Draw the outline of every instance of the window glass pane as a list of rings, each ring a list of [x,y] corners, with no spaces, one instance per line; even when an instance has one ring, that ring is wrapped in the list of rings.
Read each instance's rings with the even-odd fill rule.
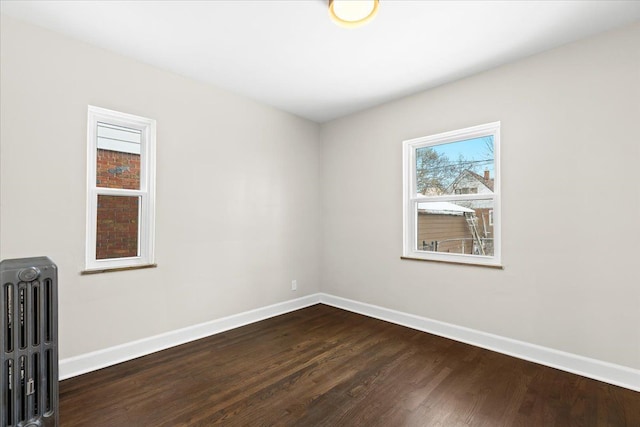
[[[481,200],[466,200],[451,202],[423,202],[417,203],[417,250],[422,251],[494,256],[493,241],[494,234],[492,216],[494,201],[489,199]]]
[[[140,172],[141,130],[134,129],[103,123],[97,123],[97,161],[96,186],[106,188],[133,189],[140,190]]]
[[[140,197],[134,196],[120,196],[98,195],[96,238],[96,259],[107,259],[139,256],[139,215]]]
[[[418,193],[428,196],[452,194],[480,194],[493,192],[494,176],[494,145],[493,136],[487,136],[467,140],[424,147],[416,149],[416,181]]]

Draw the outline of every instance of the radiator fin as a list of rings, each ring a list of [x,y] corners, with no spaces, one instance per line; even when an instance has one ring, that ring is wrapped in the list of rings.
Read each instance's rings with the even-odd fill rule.
[[[7,354],[13,351],[13,287],[11,283],[7,283],[3,285],[3,298],[2,303],[3,311],[7,314],[3,314],[4,320],[3,330],[4,342],[3,348]]]
[[[32,328],[32,345],[37,346],[39,345],[41,325],[41,318],[40,313],[42,309],[40,306],[40,285],[37,281],[33,283],[32,290],[31,308]]]
[[[19,347],[21,350],[26,348],[26,344],[27,328],[26,323],[27,321],[25,313],[26,309],[26,300],[25,295],[26,291],[24,283],[19,283],[18,288],[18,298],[19,304],[18,308],[19,312]]]

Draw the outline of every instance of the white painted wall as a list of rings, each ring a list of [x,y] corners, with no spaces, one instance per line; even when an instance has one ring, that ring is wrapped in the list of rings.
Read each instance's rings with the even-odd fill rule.
[[[320,126],[223,91],[2,16],[0,42],[0,255],[1,259],[46,254],[60,265],[61,359],[72,357],[320,291],[634,368],[640,368],[640,276],[637,266],[640,250],[640,181],[637,177],[640,158],[640,24],[593,38]],[[502,120],[504,270],[399,260],[402,250],[401,142],[406,139]],[[88,103],[158,120],[157,269],[80,276],[84,251],[86,108]],[[290,292],[290,279],[298,279],[298,292]]]
[[[319,125],[229,93],[3,16],[1,23],[1,117],[0,152],[1,160],[0,255],[2,259],[43,255],[51,257],[60,267],[60,355],[62,359],[318,292],[319,288],[320,217],[319,212]],[[88,104],[157,119],[157,268],[83,276],[85,225],[86,121]],[[291,292],[291,279],[298,279],[298,291]]]
[[[585,40],[324,125],[321,130],[322,149],[323,237],[322,292],[635,368],[640,367],[640,178],[640,27],[636,25]],[[402,200],[401,141],[500,120],[501,124],[503,227],[503,270],[402,260]]]

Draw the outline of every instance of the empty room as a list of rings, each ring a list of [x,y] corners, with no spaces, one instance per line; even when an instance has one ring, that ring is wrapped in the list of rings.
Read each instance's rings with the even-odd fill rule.
[[[414,1],[404,0],[0,1],[0,427],[103,426],[640,426],[640,1]]]

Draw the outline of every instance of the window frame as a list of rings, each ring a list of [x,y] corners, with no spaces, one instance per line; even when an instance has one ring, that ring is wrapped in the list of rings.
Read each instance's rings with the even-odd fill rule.
[[[403,141],[403,258],[464,264],[498,267],[502,267],[501,240],[501,182],[500,159],[500,133],[501,121],[495,122]],[[493,136],[494,148],[494,188],[492,194],[457,194],[433,196],[417,196],[416,164],[416,149],[467,140],[486,136]],[[493,226],[494,252],[493,256],[423,251],[417,249],[417,204],[423,202],[454,202],[458,200],[488,200],[493,200]]]
[[[146,267],[154,264],[155,260],[154,244],[155,240],[155,187],[156,165],[156,120],[89,105],[87,116],[87,195],[86,220],[85,272],[120,269]],[[99,122],[113,125],[136,129],[141,131],[140,155],[140,185],[138,190],[100,187],[97,186],[97,151],[98,147],[97,134]],[[99,195],[139,197],[138,232],[138,256],[122,258],[96,259],[97,227],[97,201]]]

